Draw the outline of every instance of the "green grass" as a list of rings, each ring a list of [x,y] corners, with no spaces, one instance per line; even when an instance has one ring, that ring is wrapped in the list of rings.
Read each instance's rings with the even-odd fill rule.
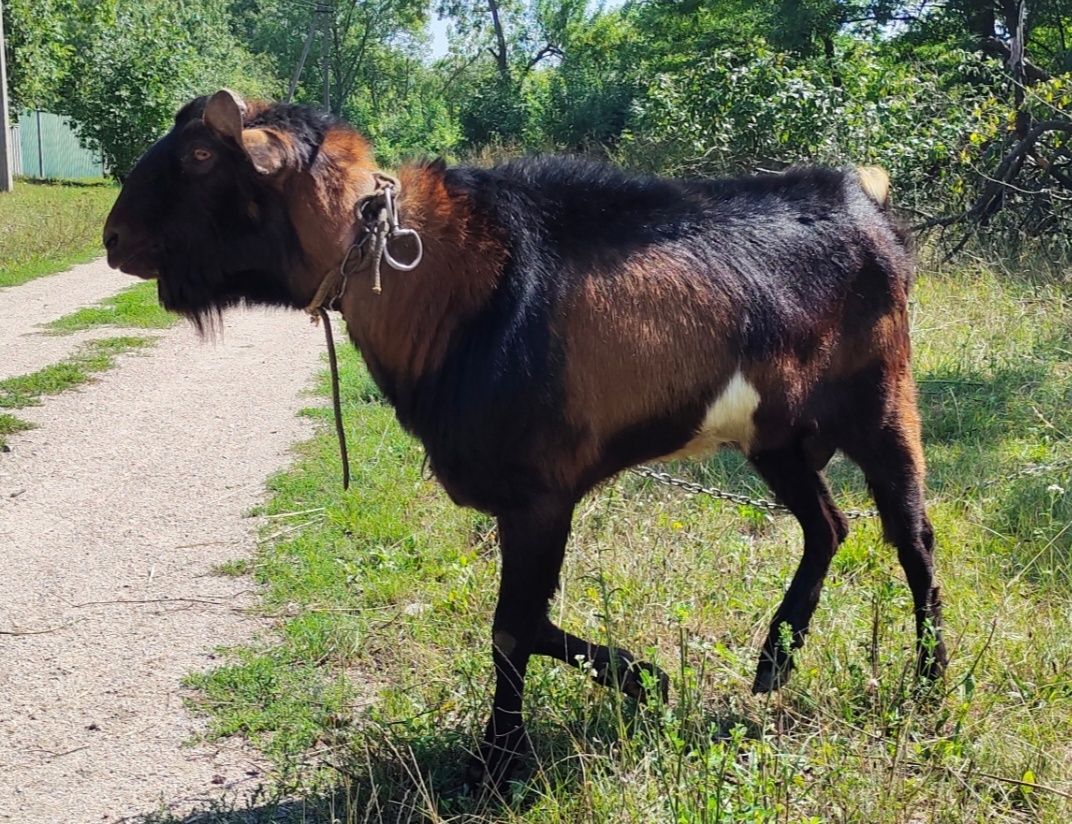
[[[930,508],[938,536],[938,561],[952,661],[946,694],[935,704],[917,702],[912,693],[913,633],[909,595],[895,556],[874,521],[858,521],[836,559],[793,681],[778,696],[753,697],[749,688],[759,641],[800,556],[799,530],[790,519],[674,492],[627,475],[589,497],[578,509],[554,616],[575,633],[620,644],[659,662],[674,678],[670,705],[640,709],[562,666],[537,658],[531,666],[526,701],[536,758],[505,804],[487,806],[454,793],[491,701],[489,639],[498,570],[492,521],[452,505],[435,483],[422,477],[422,450],[399,427],[351,350],[344,354],[345,411],[355,478],[350,494],[340,492],[338,455],[326,411],[310,411],[322,424],[320,434],[302,447],[292,468],[270,481],[269,530],[251,566],[279,630],[251,646],[230,651],[225,666],[189,679],[216,735],[245,735],[270,755],[278,769],[273,789],[252,803],[263,820],[210,815],[206,820],[557,822],[1064,822],[1072,815],[1072,471],[1072,442],[1072,300],[1066,287],[1005,281],[983,271],[922,277],[914,299],[916,358],[930,465]],[[764,491],[738,457],[727,454],[673,471],[751,493]],[[868,504],[859,473],[841,460],[829,472],[836,496],[846,507]]]
[[[93,374],[110,369],[114,364],[117,356],[146,347],[154,343],[154,338],[123,336],[93,341],[84,345],[73,355],[61,361],[31,373],[0,380],[0,409],[15,409],[40,405],[42,397],[54,395],[88,382]],[[12,428],[9,432],[18,431]]]
[[[32,424],[16,417],[8,413],[0,413],[0,450],[7,445],[6,436],[19,432],[28,430],[34,428]]]
[[[102,254],[101,235],[104,221],[119,191],[111,182],[43,182],[18,179],[13,192],[0,194],[0,288],[18,285],[34,278],[63,270],[76,263],[84,262]]]
[[[111,326],[148,329],[165,328],[177,323],[179,317],[164,310],[159,304],[155,282],[144,282],[123,290],[93,306],[85,307],[48,323],[45,328],[59,334],[67,334],[99,326]]]

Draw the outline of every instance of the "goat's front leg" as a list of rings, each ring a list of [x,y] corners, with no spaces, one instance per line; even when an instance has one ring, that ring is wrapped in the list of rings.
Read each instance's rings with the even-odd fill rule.
[[[618,688],[622,693],[639,701],[646,701],[648,694],[645,684],[644,672],[648,674],[664,703],[668,699],[669,687],[669,678],[663,670],[654,664],[638,660],[625,649],[592,643],[563,630],[546,618],[534,641],[533,653],[548,656],[588,671],[597,681],[605,686]]]
[[[527,751],[528,743],[522,716],[522,702],[526,669],[539,632],[546,620],[548,604],[557,586],[565,545],[569,535],[573,506],[572,502],[541,501],[538,505],[499,515],[498,521],[502,559],[502,571],[499,596],[494,618],[492,650],[496,681],[492,711],[480,750],[470,765],[470,780],[479,786],[497,788],[508,778],[517,757]]]

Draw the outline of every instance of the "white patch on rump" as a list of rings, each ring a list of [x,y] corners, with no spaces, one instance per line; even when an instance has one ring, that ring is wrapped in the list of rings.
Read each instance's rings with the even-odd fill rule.
[[[698,457],[710,454],[723,445],[734,444],[747,455],[754,432],[753,416],[760,402],[760,396],[755,388],[738,369],[708,409],[703,422],[694,437],[680,449],[666,458]]]

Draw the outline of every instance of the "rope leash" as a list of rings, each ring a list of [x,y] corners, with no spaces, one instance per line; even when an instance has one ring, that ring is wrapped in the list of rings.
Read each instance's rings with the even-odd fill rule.
[[[632,474],[691,494],[707,496],[739,505],[749,506],[769,512],[790,513],[789,508],[770,499],[756,498],[704,485],[657,470],[644,464],[627,470]],[[341,458],[344,490],[349,490],[350,472],[346,439],[342,419],[339,376],[336,351],[330,320],[327,312],[322,306],[314,320],[323,319],[331,379],[331,388],[335,427]],[[1004,476],[989,479],[977,485],[980,489],[989,487],[999,482],[1040,475],[1049,471],[1072,468],[1072,458],[1064,458],[1049,463],[1030,464]],[[841,510],[848,520],[872,518],[879,515],[877,508]]]
[[[788,508],[776,502],[761,498],[754,498],[744,495],[702,485],[696,482],[676,477],[644,465],[628,469],[631,474],[693,494],[700,494],[740,505],[745,505],[771,512],[791,513]],[[975,486],[979,489],[985,489],[1000,483],[1041,475],[1052,471],[1072,468],[1072,458],[1062,458],[1051,462],[1029,464],[1011,473],[982,481]],[[843,514],[850,520],[878,517],[879,513],[876,508],[842,510]]]
[[[376,171],[373,175],[374,183],[373,191],[357,200],[354,207],[355,222],[361,227],[358,236],[348,249],[339,266],[328,271],[305,311],[317,322],[323,308],[336,308],[345,291],[349,275],[371,265],[373,274],[372,292],[382,294],[381,266],[383,262],[396,271],[405,272],[414,270],[423,260],[423,242],[417,230],[402,227],[398,213],[397,194],[400,190],[400,183],[396,178]],[[414,257],[408,262],[400,260],[390,252],[390,243],[404,237],[411,238],[415,246]]]
[[[691,494],[700,494],[737,504],[749,506],[770,512],[791,513],[788,507],[771,500],[760,498],[754,498],[741,494],[729,492],[715,487],[704,486],[695,482],[673,476],[668,473],[659,471],[647,466],[638,466],[628,470],[633,474],[669,486],[680,489]],[[843,510],[843,514],[850,520],[875,517],[879,514],[875,508],[861,510]]]
[[[404,272],[413,271],[423,260],[423,244],[418,231],[400,226],[395,192],[400,188],[399,180],[376,171],[373,175],[375,185],[373,191],[356,202],[354,209],[355,218],[361,229],[359,235],[348,249],[339,266],[328,271],[306,309],[314,326],[323,320],[331,377],[331,390],[336,433],[340,452],[344,490],[348,490],[350,483],[350,468],[341,408],[340,385],[335,344],[328,309],[337,307],[345,292],[351,259],[356,255],[355,272],[370,264],[373,269],[373,293],[382,293],[381,274],[381,262],[385,261],[393,269]],[[408,262],[400,261],[390,253],[389,243],[401,237],[413,238],[416,248],[413,259]],[[372,248],[371,255],[367,254],[367,248],[371,242]]]
[[[677,477],[645,465],[628,469],[631,474],[692,494],[704,495],[738,505],[744,505],[770,512],[791,513],[787,507],[769,499],[751,497]],[[341,456],[344,491],[349,489],[350,471],[347,447],[341,412],[340,387],[336,350],[329,317],[325,308],[318,308],[318,318],[323,320],[330,368],[332,397],[335,427]],[[1049,471],[1072,468],[1072,458],[1063,458],[1049,463],[1030,464],[1004,476],[989,479],[978,484],[978,488],[985,488],[1000,482],[1039,475]],[[843,510],[843,514],[850,520],[878,517],[876,508]]]
[[[344,491],[349,489],[350,481],[350,470],[347,446],[341,411],[340,388],[336,351],[330,319],[327,310],[323,308],[318,308],[319,318],[323,320],[331,378],[331,388],[335,426],[340,452]]]

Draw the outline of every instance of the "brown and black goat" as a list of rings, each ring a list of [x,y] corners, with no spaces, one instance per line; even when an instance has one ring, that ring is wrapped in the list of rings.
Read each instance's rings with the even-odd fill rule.
[[[803,527],[804,557],[772,621],[754,680],[754,691],[772,691],[789,674],[793,648],[801,646],[832,558],[848,525],[829,493],[821,471],[838,448],[861,466],[913,592],[920,676],[936,678],[946,665],[933,567],[933,533],[924,509],[924,468],[906,308],[914,264],[886,209],[888,180],[880,170],[797,169],[781,174],[726,180],[674,180],[630,175],[605,164],[546,156],[485,168],[449,168],[439,161],[400,169],[398,215],[424,239],[424,261],[408,274],[385,269],[381,293],[374,293],[368,267],[350,273],[339,305],[351,337],[404,427],[420,439],[438,479],[456,502],[491,513],[498,519],[503,571],[491,639],[497,686],[475,776],[499,780],[526,743],[521,712],[526,665],[534,653],[592,667],[600,680],[642,698],[644,670],[665,693],[667,678],[657,667],[567,633],[548,618],[576,503],[592,486],[643,460],[705,454],[724,444],[741,450]],[[104,229],[110,264],[134,275],[156,278],[162,304],[201,323],[240,301],[305,308],[361,231],[353,206],[374,188],[375,161],[367,143],[345,124],[306,107],[245,103],[226,90],[184,106],[170,132],[147,152],[130,175]]]

